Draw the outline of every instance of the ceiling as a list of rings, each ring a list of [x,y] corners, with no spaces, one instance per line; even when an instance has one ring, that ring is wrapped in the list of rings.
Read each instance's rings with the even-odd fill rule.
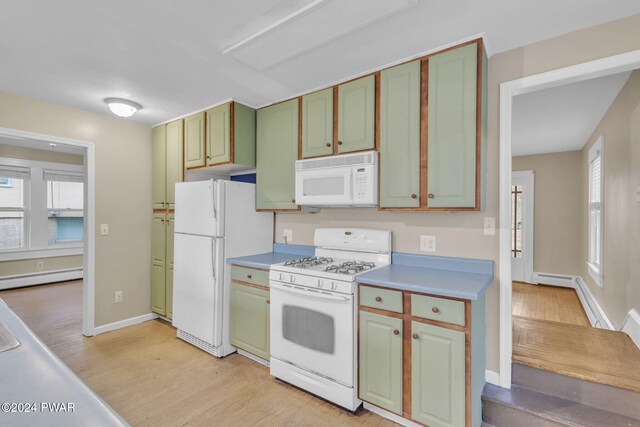
[[[584,146],[628,79],[630,72],[625,72],[542,90],[514,97],[513,104],[512,139],[512,155],[517,156],[581,150]]]
[[[639,13],[640,2],[636,0],[509,0],[247,0],[226,2],[203,0],[176,1],[170,0],[22,0],[3,3],[0,24],[0,90],[106,114],[108,109],[102,100],[107,97],[123,97],[142,104],[144,108],[130,119],[148,124],[156,124],[231,98],[256,107],[352,77],[376,68],[483,33],[492,54],[565,33]],[[279,22],[274,29],[228,53],[222,52],[232,44]],[[282,18],[301,8],[309,9],[282,24]]]

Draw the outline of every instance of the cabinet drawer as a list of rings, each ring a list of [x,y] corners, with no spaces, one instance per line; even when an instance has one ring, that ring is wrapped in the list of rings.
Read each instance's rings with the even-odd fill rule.
[[[402,293],[403,292],[364,286],[360,286],[360,305],[399,313],[403,313],[403,302]]]
[[[237,281],[258,285],[269,287],[269,271],[231,265],[231,276],[232,280]]]
[[[424,318],[442,322],[450,323],[462,326],[465,326],[464,302],[420,295],[411,294],[411,312],[412,316]]]

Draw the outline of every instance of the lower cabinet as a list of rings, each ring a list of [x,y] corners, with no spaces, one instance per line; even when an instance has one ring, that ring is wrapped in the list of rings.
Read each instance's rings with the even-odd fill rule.
[[[151,299],[152,311],[170,319],[172,318],[173,276],[173,248],[174,214],[154,214],[152,221],[152,256],[151,279]]]
[[[269,290],[236,282],[231,282],[231,301],[230,322],[231,344],[245,351],[263,359],[268,360],[270,356],[269,342],[270,338],[269,329],[270,302],[269,297]]]
[[[484,301],[470,301],[451,299],[408,292],[360,285],[360,294],[372,297],[361,298],[359,310],[359,396],[361,400],[415,422],[432,427],[448,427],[479,426],[481,422],[481,392],[484,385]],[[403,301],[402,309],[392,302],[398,298]],[[427,318],[426,312],[432,317],[438,314],[440,321]],[[451,322],[457,322],[461,313],[463,321],[458,324]]]

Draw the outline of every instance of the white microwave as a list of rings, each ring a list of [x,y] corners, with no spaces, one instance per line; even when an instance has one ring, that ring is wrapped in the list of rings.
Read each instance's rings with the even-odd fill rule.
[[[305,206],[322,207],[376,207],[378,203],[378,153],[374,151],[303,160],[296,161],[295,191],[296,204]]]

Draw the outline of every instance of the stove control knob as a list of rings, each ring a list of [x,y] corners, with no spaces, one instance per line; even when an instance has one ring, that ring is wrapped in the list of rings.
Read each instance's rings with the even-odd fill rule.
[[[332,281],[331,284],[331,288],[332,290],[336,290],[337,288],[337,283],[334,281]]]
[[[294,275],[290,275],[290,281],[291,283],[295,283],[296,279],[296,276]]]
[[[284,281],[285,277],[284,273],[279,273],[279,279],[280,281]]]
[[[317,282],[318,289],[319,288],[323,288],[324,286],[324,281],[322,279],[318,279]]]

